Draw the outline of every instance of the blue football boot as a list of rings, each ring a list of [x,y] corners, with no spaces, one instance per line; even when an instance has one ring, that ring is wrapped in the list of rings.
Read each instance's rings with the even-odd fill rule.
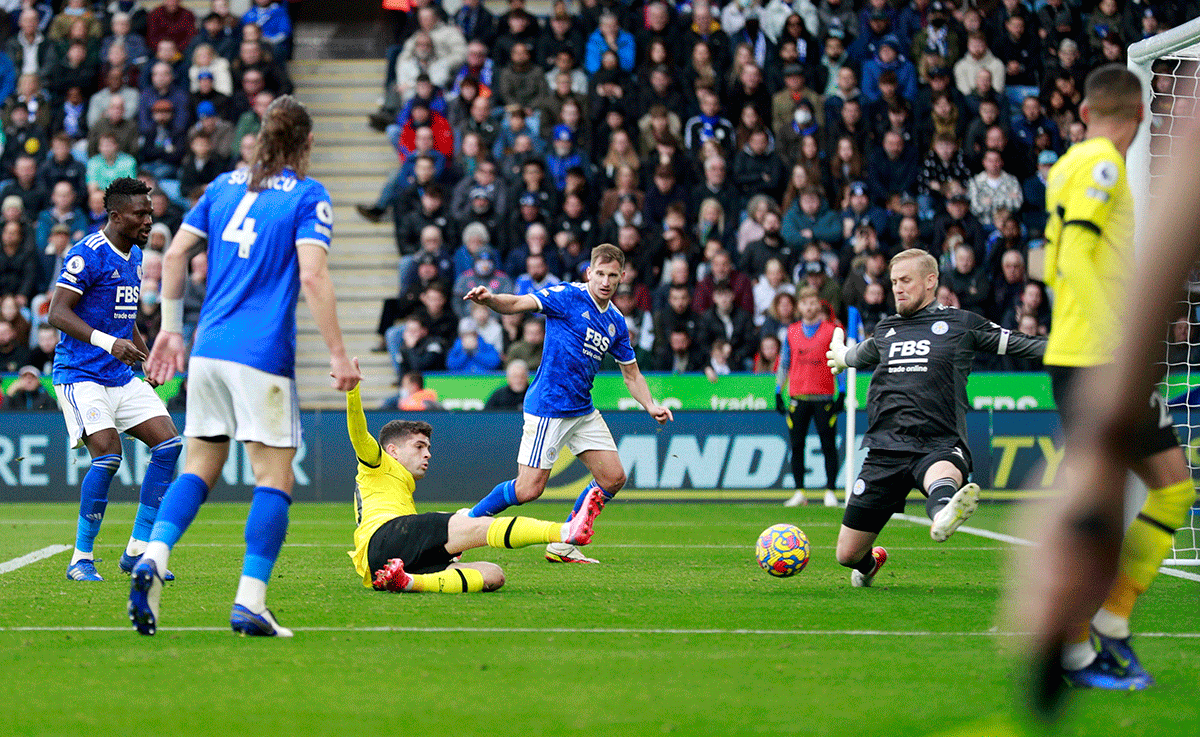
[[[140,560],[142,556],[130,556],[127,552],[123,552],[118,565],[120,570],[127,574],[131,574],[134,568]],[[166,569],[162,575],[162,581],[171,581],[175,580],[173,573]]]

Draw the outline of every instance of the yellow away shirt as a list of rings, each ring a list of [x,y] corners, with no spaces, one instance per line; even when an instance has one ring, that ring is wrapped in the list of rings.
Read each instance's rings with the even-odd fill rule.
[[[365,587],[372,587],[373,575],[368,563],[368,546],[372,536],[383,524],[396,517],[417,514],[413,500],[415,481],[410,472],[392,457],[383,452],[378,442],[369,432],[358,387],[347,392],[347,427],[358,461],[354,495],[356,526],[354,534],[355,551],[349,553]]]
[[[1118,301],[1125,298],[1123,288],[1133,266],[1134,207],[1126,176],[1126,163],[1109,139],[1096,137],[1072,146],[1050,170],[1047,183],[1046,204],[1049,217],[1046,228],[1045,278],[1054,293],[1051,330],[1044,359],[1047,365],[1090,366],[1110,362],[1121,331],[1117,325]]]

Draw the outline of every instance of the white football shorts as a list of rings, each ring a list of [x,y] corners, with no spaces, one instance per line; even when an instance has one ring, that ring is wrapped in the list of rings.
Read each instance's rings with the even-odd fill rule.
[[[191,357],[188,366],[187,408],[185,437],[210,438],[224,436],[243,442],[258,442],[268,446],[294,448],[299,446],[301,438],[299,403],[294,379],[268,373],[252,367],[230,361],[203,357]]]
[[[551,468],[557,459],[559,452],[564,446],[574,455],[589,450],[617,450],[610,431],[598,410],[593,410],[590,414],[573,417],[540,417],[528,413],[524,414],[523,432],[517,459],[519,464],[541,469]]]
[[[83,443],[83,437],[108,428],[123,432],[155,417],[170,416],[165,406],[152,387],[142,379],[135,377],[123,386],[111,387],[87,381],[54,386],[65,420],[72,448],[79,448]]]

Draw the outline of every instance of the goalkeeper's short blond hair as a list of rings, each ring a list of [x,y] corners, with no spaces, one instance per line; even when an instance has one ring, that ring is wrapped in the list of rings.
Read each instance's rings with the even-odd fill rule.
[[[891,260],[889,266],[893,267],[897,264],[906,261],[916,260],[919,268],[922,274],[932,274],[936,275],[940,272],[937,260],[929,253],[922,249],[913,248],[904,250],[896,254]]]

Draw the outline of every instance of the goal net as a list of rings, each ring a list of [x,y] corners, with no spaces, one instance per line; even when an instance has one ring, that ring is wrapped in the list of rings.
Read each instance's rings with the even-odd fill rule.
[[[1147,115],[1128,155],[1128,174],[1137,209],[1138,230],[1144,226],[1146,209],[1155,190],[1155,185],[1170,157],[1180,154],[1174,148],[1177,132],[1200,112],[1200,19],[1195,19],[1169,31],[1131,45],[1128,51],[1128,66],[1142,79]],[[1199,265],[1191,274],[1185,304],[1180,307],[1180,319],[1166,327],[1167,352],[1165,369],[1164,392],[1177,419],[1177,427],[1194,480],[1200,477],[1200,269]],[[1173,550],[1165,564],[1200,565],[1200,532],[1197,528],[1199,509],[1193,507],[1189,520],[1176,534]]]

